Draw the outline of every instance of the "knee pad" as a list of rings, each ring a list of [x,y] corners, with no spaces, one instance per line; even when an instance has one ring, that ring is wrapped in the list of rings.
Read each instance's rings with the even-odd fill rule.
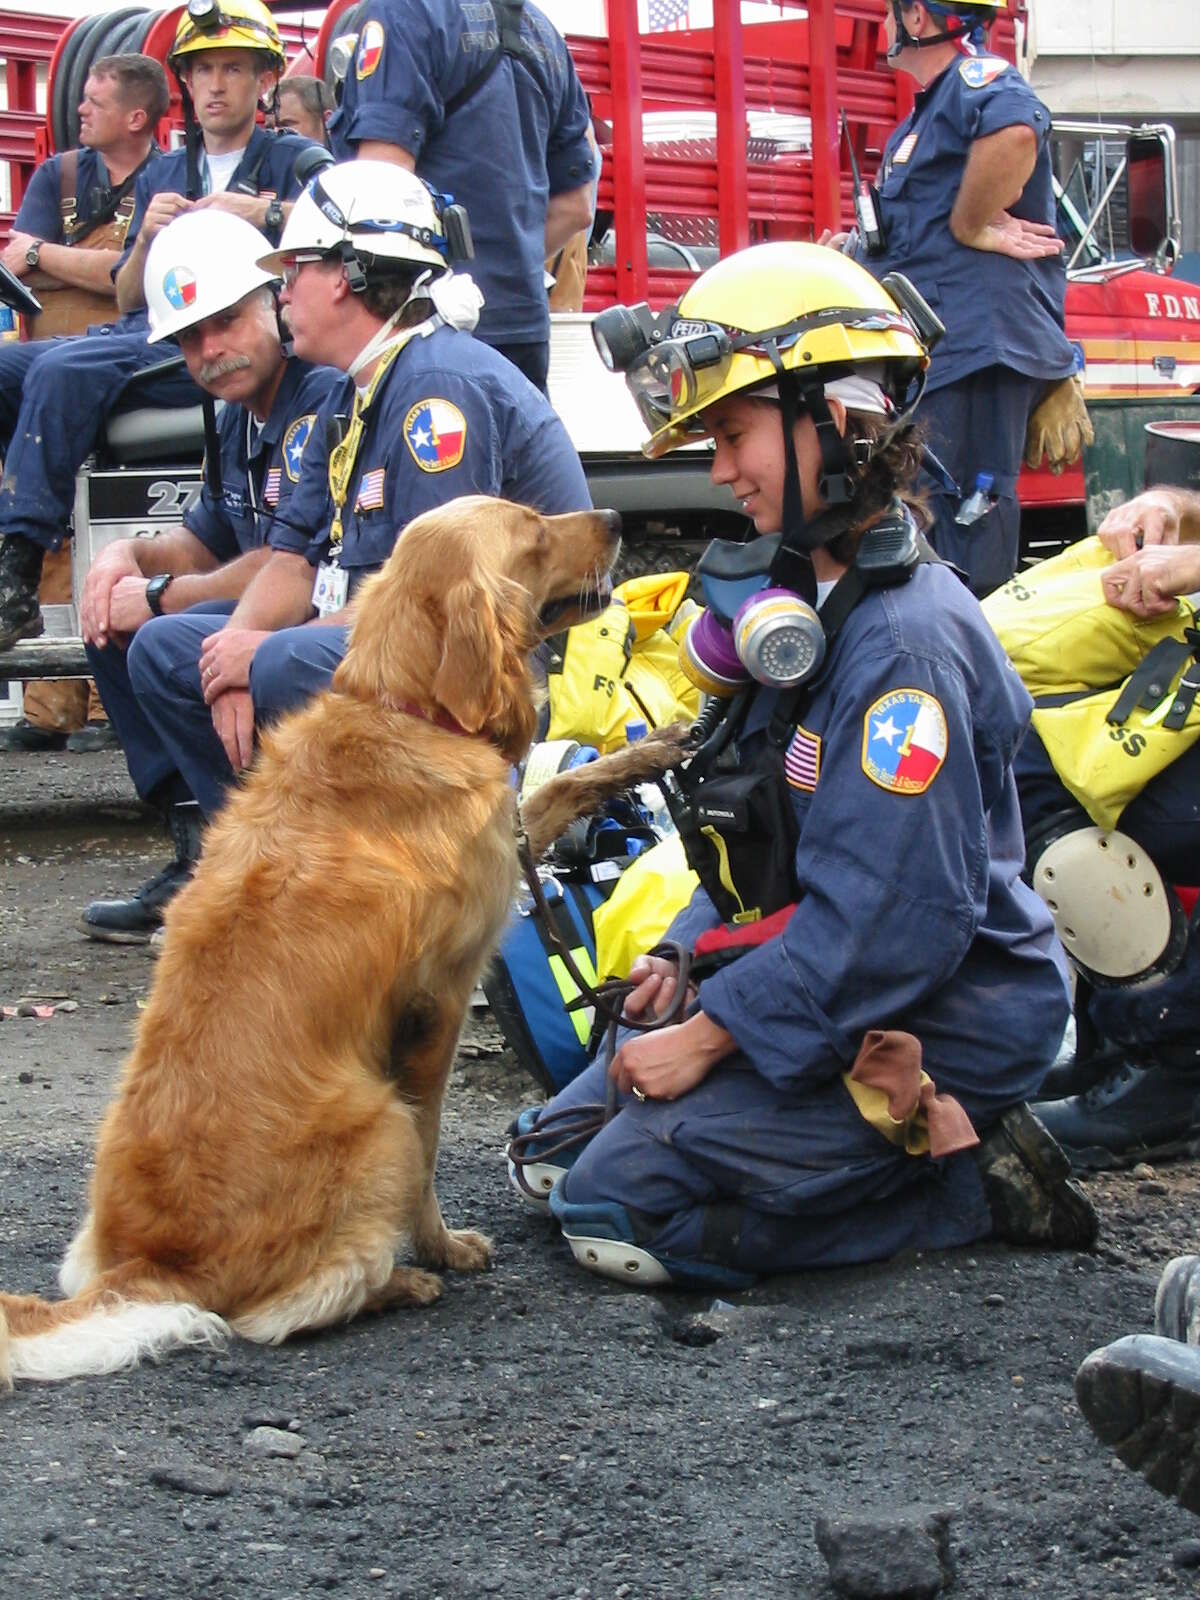
[[[1133,984],[1171,972],[1181,961],[1187,942],[1187,920],[1179,901],[1143,848],[1119,830],[1107,833],[1094,826],[1074,829],[1044,838],[1031,864],[1030,881],[1050,910],[1063,947],[1079,972],[1097,987]]]

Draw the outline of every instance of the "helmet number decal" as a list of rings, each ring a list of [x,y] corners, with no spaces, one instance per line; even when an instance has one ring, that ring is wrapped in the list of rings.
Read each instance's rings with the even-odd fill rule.
[[[360,36],[356,55],[355,70],[357,80],[361,81],[371,76],[379,66],[383,54],[385,38],[382,24],[378,20],[372,19],[365,23]]]
[[[421,470],[428,473],[438,473],[455,467],[462,461],[467,431],[466,420],[457,406],[442,398],[431,398],[414,405],[405,417],[404,436],[412,457]]]
[[[934,696],[915,688],[893,690],[874,702],[864,717],[862,756],[862,768],[867,777],[880,788],[899,794],[921,794],[929,788],[944,762],[948,745],[947,723],[943,708]]]

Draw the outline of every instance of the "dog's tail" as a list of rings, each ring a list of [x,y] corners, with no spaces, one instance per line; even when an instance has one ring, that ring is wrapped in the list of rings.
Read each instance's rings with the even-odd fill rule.
[[[0,1295],[0,1391],[10,1391],[16,1378],[50,1383],[78,1376],[97,1375],[129,1368],[148,1358],[156,1360],[175,1349],[190,1346],[222,1347],[230,1335],[228,1325],[220,1316],[189,1302],[164,1298],[164,1284],[143,1266],[138,1274],[124,1268],[105,1273],[90,1287],[71,1299],[53,1303],[34,1296]]]

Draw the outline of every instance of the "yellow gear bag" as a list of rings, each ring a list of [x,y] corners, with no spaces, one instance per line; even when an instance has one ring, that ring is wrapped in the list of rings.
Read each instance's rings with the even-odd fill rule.
[[[609,898],[593,910],[592,917],[596,940],[596,969],[599,982],[611,978],[627,978],[634,959],[657,945],[678,912],[688,904],[700,880],[688,865],[681,838],[674,833],[635,858],[623,873]]]
[[[1153,706],[1135,704],[1117,723],[1106,720],[1125,690],[1126,681],[1152,649],[1166,639],[1184,642],[1185,629],[1196,627],[1196,612],[1182,600],[1173,613],[1145,621],[1106,603],[1099,575],[1116,558],[1093,536],[1019,574],[983,602],[983,611],[1036,704],[1032,721],[1061,781],[1099,827],[1111,831],[1128,803],[1156,776],[1188,749],[1200,734],[1200,697],[1191,704],[1180,727],[1164,726],[1187,662],[1185,650]],[[1076,696],[1060,706],[1037,703],[1063,694]]]
[[[548,674],[550,716],[546,740],[571,739],[608,753],[626,745],[626,724],[637,721],[654,728],[697,717],[701,695],[679,668],[679,639],[701,610],[685,596],[690,576],[681,573],[649,574],[627,580],[614,590],[612,602],[600,615],[567,631],[561,657]]]

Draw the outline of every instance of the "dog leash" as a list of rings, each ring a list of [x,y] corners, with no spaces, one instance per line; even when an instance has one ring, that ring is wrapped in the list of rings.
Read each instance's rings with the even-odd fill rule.
[[[676,995],[662,1017],[645,1020],[624,1016],[625,1001],[637,986],[628,980],[614,979],[592,985],[578,967],[552,916],[524,829],[518,825],[517,839],[519,862],[533,901],[534,914],[541,918],[549,939],[580,992],[564,1006],[568,1012],[590,1006],[606,1020],[604,1051],[606,1082],[606,1102],[583,1103],[546,1115],[535,1129],[512,1137],[507,1153],[520,1187],[535,1200],[545,1198],[540,1191],[535,1191],[525,1177],[524,1167],[544,1162],[591,1139],[617,1112],[617,1089],[611,1071],[620,1026],[647,1033],[676,1022],[686,1003],[691,954],[682,944],[666,940],[649,953],[675,961],[678,970]]]

